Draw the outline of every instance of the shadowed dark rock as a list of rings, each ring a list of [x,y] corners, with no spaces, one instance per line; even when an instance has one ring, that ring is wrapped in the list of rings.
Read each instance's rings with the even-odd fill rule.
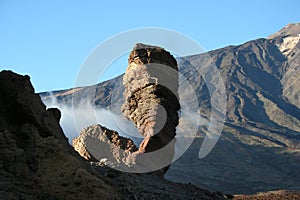
[[[22,76],[9,71],[2,71],[0,74],[0,150],[1,154],[0,159],[0,199],[120,199],[117,191],[112,187],[99,178],[97,172],[86,162],[79,156],[69,144],[59,124],[61,114],[57,108],[46,109],[39,96],[35,94],[29,76]]]

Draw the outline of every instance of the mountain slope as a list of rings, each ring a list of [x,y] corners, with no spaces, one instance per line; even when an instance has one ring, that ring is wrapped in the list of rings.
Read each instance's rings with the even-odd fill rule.
[[[282,29],[276,33],[268,37],[269,40],[276,45],[277,45],[280,50],[288,59],[285,65],[285,71],[284,75],[281,80],[282,84],[283,92],[284,97],[288,99],[290,102],[300,108],[300,84],[299,80],[300,72],[300,23],[295,24],[289,24]]]
[[[296,35],[300,33],[297,24],[288,26],[284,31],[280,31],[267,39],[257,39],[238,46],[230,46],[203,54],[190,56],[177,59],[180,72],[194,90],[197,97],[197,102],[191,102],[192,91],[183,87],[180,94],[181,103],[187,105],[192,111],[180,119],[178,130],[187,134],[196,126],[193,116],[201,116],[202,123],[191,146],[180,159],[173,163],[166,177],[172,180],[182,182],[191,182],[210,189],[233,193],[251,193],[279,189],[299,189],[300,178],[297,172],[300,167],[300,110],[298,84],[299,59],[299,42],[287,48],[280,47],[281,42],[292,32]],[[214,75],[205,80],[201,75],[205,71],[204,68],[211,65],[217,67],[224,82],[227,96],[227,109],[225,125],[221,137],[211,153],[203,159],[198,159],[198,153],[207,129],[211,113],[211,98],[216,90],[209,91],[208,87],[209,83],[217,86],[221,83]],[[118,113],[119,109],[116,105],[123,101],[122,75],[114,79],[89,87],[73,90],[57,91],[53,93],[59,103],[70,104],[73,97],[73,105],[79,105],[83,98],[97,107],[106,108]],[[49,93],[42,93],[41,95],[44,101],[50,100]],[[199,111],[196,106],[200,105]],[[181,135],[178,137],[189,137]]]
[[[286,60],[277,47],[265,39],[259,39],[234,47],[228,47],[208,53],[219,70],[225,82],[228,100],[227,105],[227,119],[220,139],[211,153],[203,159],[198,159],[198,152],[203,138],[195,139],[192,146],[178,161],[173,164],[167,177],[173,180],[188,181],[212,189],[222,188],[222,191],[237,193],[250,193],[280,188],[287,188],[292,189],[299,184],[300,179],[295,172],[300,165],[299,142],[299,109],[285,101],[281,96],[282,91],[280,82]],[[201,54],[186,58],[193,65],[205,65],[202,61]],[[199,96],[200,102],[207,97],[204,84],[200,85],[196,89]],[[195,82],[202,82],[198,77],[193,77]],[[187,168],[188,173],[182,174],[183,168]],[[201,109],[209,108],[209,105],[203,105]]]

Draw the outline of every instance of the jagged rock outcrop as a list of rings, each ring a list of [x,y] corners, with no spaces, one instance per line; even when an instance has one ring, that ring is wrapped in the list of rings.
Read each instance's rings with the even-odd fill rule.
[[[137,153],[144,153],[153,152],[167,146],[175,138],[176,127],[178,124],[178,114],[177,112],[180,108],[178,97],[178,71],[177,62],[171,54],[162,48],[138,43],[131,52],[128,59],[128,64],[129,64],[123,77],[123,84],[125,88],[124,96],[125,100],[122,106],[122,111],[125,117],[132,121],[137,127],[139,132],[144,138]],[[162,158],[170,164],[174,154],[174,147],[170,144],[168,148],[164,153],[168,154]],[[165,170],[169,167],[165,166]]]
[[[114,188],[99,178],[96,171],[76,153],[72,147],[70,146],[59,125],[60,111],[54,108],[46,110],[45,106],[40,99],[39,95],[35,94],[29,76],[24,76],[18,75],[10,71],[1,71],[0,76],[0,151],[0,199],[119,199],[120,197]]]
[[[123,163],[125,159],[129,154],[129,153],[138,150],[134,143],[131,139],[120,136],[117,132],[106,128],[100,125],[92,125],[82,130],[79,136],[73,140],[73,145],[75,150],[83,157],[87,160],[92,161],[98,161],[105,162],[102,164],[108,164],[113,167],[114,166]]]
[[[47,109],[41,101],[38,95],[34,94],[34,90],[29,80],[29,76],[24,76],[18,75],[10,71],[1,71],[0,76],[0,149],[1,154],[0,159],[0,200],[13,200],[22,199],[26,200],[37,199],[57,200],[62,199],[122,199],[126,200],[137,199],[212,199],[224,199],[227,197],[219,192],[215,193],[210,192],[189,184],[172,183],[160,177],[154,176],[147,174],[142,175],[119,172],[105,166],[99,166],[97,162],[92,162],[92,165],[79,156],[69,144],[59,125],[60,111],[54,108]],[[114,132],[101,127],[101,130],[106,142],[111,141],[111,144],[115,144],[119,147],[125,148],[129,151],[136,148],[131,141],[119,136]],[[101,126],[97,125],[85,129],[86,132],[95,133]]]

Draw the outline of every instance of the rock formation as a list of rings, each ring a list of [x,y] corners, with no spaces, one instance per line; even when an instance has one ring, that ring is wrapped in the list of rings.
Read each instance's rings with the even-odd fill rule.
[[[73,145],[75,150],[83,157],[87,160],[92,161],[97,161],[106,162],[103,164],[110,164],[110,166],[114,166],[123,162],[124,159],[128,156],[130,152],[138,150],[137,149],[132,140],[121,136],[115,131],[110,130],[100,125],[92,125],[82,130],[79,136],[73,140]]]
[[[178,121],[178,114],[177,112],[180,108],[178,97],[178,73],[177,62],[171,54],[162,48],[138,43],[129,55],[128,64],[129,64],[123,77],[123,84],[125,88],[124,96],[125,101],[122,107],[122,111],[125,117],[132,121],[136,126],[140,134],[143,135],[144,139],[141,143],[139,149],[135,154],[153,152],[169,146],[165,151],[160,153],[167,154],[162,158],[168,163],[165,167],[165,171],[171,162],[174,155],[174,146],[168,144],[172,143],[174,144],[176,128]]]
[[[188,184],[172,183],[167,181],[161,177],[145,174],[141,175],[119,172],[105,166],[101,166],[94,162],[90,163],[81,158],[68,143],[67,139],[64,135],[59,125],[60,111],[54,108],[47,109],[37,94],[34,94],[34,90],[29,80],[29,76],[21,76],[9,71],[1,71],[0,76],[0,184],[0,200],[13,200],[22,199],[26,200],[37,199],[55,200],[60,199],[122,199],[126,200],[135,199],[224,199],[227,197],[218,192],[213,193]],[[111,141],[111,148],[115,143],[117,147],[127,148],[127,150],[136,150],[131,140],[127,140],[117,135],[117,133],[110,131],[99,125],[95,125],[83,130],[87,133],[105,137],[106,142]],[[102,132],[96,131],[101,128]],[[84,156],[89,156],[89,154],[84,154]]]
[[[195,138],[194,142],[184,155],[173,163],[165,176],[169,180],[184,182],[190,182],[212,190],[220,190],[224,192],[244,194],[278,189],[279,188],[292,190],[300,184],[299,176],[297,172],[300,167],[300,146],[299,131],[300,84],[297,80],[300,76],[300,41],[295,45],[287,46],[285,42],[294,41],[287,38],[298,37],[300,24],[298,23],[293,25],[289,25],[267,39],[258,39],[241,44],[218,49],[202,54],[177,58],[177,62],[180,73],[188,84],[181,85],[180,96],[182,111],[181,123],[177,129],[177,135],[193,133],[197,126],[196,118],[200,115],[200,127],[198,131],[199,137]],[[224,130],[213,151],[204,159],[198,159],[199,148],[202,144],[202,139],[207,133],[207,127],[211,116],[210,95],[208,87],[198,70],[211,64],[217,66],[224,81],[228,98],[226,120]],[[79,91],[69,90],[56,91],[57,102],[64,104],[72,104],[71,97],[65,94],[73,91],[78,99],[74,101],[76,106],[84,95],[84,100],[90,99],[97,107],[111,109],[111,102],[118,98],[123,96],[123,88],[119,86],[123,75],[113,79],[91,86],[83,88]],[[221,81],[210,76],[206,81],[218,85]],[[184,114],[183,108],[186,104],[191,112]],[[190,98],[194,93],[199,101],[192,102]],[[200,110],[195,109],[199,106],[191,107],[199,103]],[[282,44],[289,49],[280,48]],[[188,89],[189,84],[193,90]],[[248,178],[244,179],[246,173]]]
[[[24,76],[18,75],[10,71],[2,71],[0,74],[0,177],[0,199],[120,199],[120,196],[116,190],[99,178],[97,172],[85,161],[79,156],[69,144],[59,125],[60,113],[59,109],[46,109],[39,96],[35,93],[28,76]]]

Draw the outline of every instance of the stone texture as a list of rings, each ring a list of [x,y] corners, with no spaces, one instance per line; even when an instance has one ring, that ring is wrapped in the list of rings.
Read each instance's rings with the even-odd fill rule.
[[[59,125],[60,113],[58,109],[46,109],[45,105],[41,102],[39,95],[35,94],[28,76],[24,76],[18,75],[10,71],[1,71],[0,76],[0,149],[1,154],[0,159],[0,199],[120,199],[120,196],[114,188],[99,178],[97,172],[85,161],[79,156],[69,144]]]
[[[9,71],[1,71],[0,76],[0,149],[1,154],[0,159],[0,200],[20,200],[45,199],[49,200],[68,199],[122,199],[126,200],[139,199],[225,199],[224,195],[220,193],[213,193],[188,184],[172,183],[161,177],[153,176],[150,174],[142,174],[123,173],[110,168],[106,166],[100,166],[99,163],[92,162],[92,165],[79,156],[68,143],[59,125],[60,111],[54,108],[46,110],[39,97],[34,91],[28,76],[21,76]],[[98,136],[104,136],[104,140],[112,146],[127,148],[127,151],[136,149],[131,140],[126,140],[113,131],[108,130],[98,124],[84,130],[96,136],[100,127],[102,131]]]
[[[176,131],[176,127],[178,124],[178,114],[177,112],[180,108],[178,97],[178,73],[177,62],[171,54],[162,48],[138,43],[131,52],[128,59],[129,64],[123,77],[123,84],[125,88],[124,95],[125,101],[122,107],[122,111],[125,117],[132,121],[136,126],[140,134],[143,135],[144,139],[140,145],[138,153],[144,153],[153,152],[163,148],[173,140],[175,140]],[[172,146],[166,150],[168,155],[164,157],[170,163],[174,155],[174,148]]]
[[[137,149],[134,143],[131,139],[120,136],[116,131],[110,130],[100,125],[92,125],[82,130],[79,136],[73,140],[73,145],[75,150],[83,157],[87,160],[92,161],[101,161],[106,163],[104,164],[109,164],[113,166],[117,165],[123,162],[124,159],[128,156],[130,152],[137,150]]]

